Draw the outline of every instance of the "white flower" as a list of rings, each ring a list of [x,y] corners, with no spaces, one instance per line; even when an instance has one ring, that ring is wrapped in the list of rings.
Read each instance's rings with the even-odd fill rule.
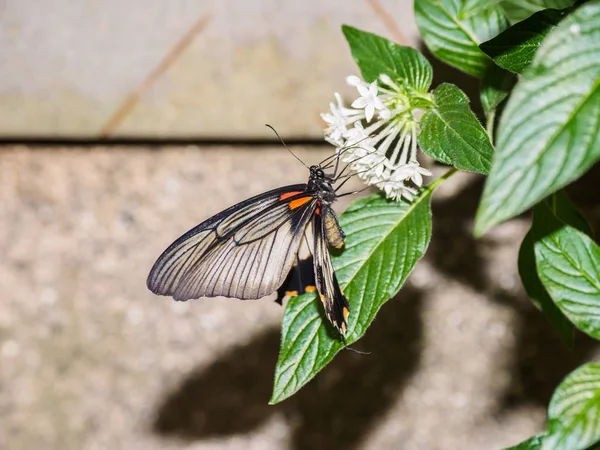
[[[334,145],[342,144],[342,137],[347,131],[346,125],[347,121],[346,117],[343,111],[343,108],[341,104],[341,98],[338,93],[335,93],[336,100],[338,100],[338,106],[337,106],[330,102],[330,107],[331,113],[322,113],[321,117],[329,126],[326,131],[327,140]]]
[[[411,100],[400,79],[396,83],[388,75],[380,75],[381,87],[374,81],[368,84],[356,76],[347,77],[348,84],[357,88],[360,97],[353,102],[350,109],[344,106],[339,94],[334,94],[338,105],[330,104],[331,113],[321,115],[329,126],[325,131],[326,140],[335,145],[342,161],[348,164],[353,171],[369,185],[374,185],[385,192],[387,197],[396,200],[403,198],[410,200],[418,193],[410,184],[420,188],[423,183],[423,176],[431,176],[430,172],[420,166],[417,160],[417,137],[419,130],[419,125],[414,113],[417,108],[411,107]],[[377,119],[373,120],[377,110]]]
[[[365,117],[367,122],[371,122],[375,111],[375,109],[380,110],[385,110],[387,109],[380,98],[378,96],[378,92],[377,81],[374,81],[369,85],[355,76],[351,76],[347,78],[348,83],[356,87],[360,95],[361,96],[350,105],[354,108],[365,110]]]
[[[366,140],[370,139],[369,135],[365,130],[360,121],[355,121],[353,128],[349,129],[344,135],[346,139],[345,146],[351,146],[357,144]]]
[[[423,182],[423,175],[427,176],[431,176],[433,174],[425,168],[420,167],[419,162],[413,161],[408,163],[397,168],[395,172],[395,176],[399,179],[406,180],[410,179],[416,186],[421,187]]]
[[[386,180],[376,184],[378,188],[384,191],[387,197],[393,200],[399,201],[403,198],[409,201],[412,201],[415,195],[418,193],[417,190],[406,185],[401,181]]]

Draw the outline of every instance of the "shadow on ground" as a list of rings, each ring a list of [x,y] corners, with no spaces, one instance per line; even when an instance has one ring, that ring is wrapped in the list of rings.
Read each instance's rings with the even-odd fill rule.
[[[562,381],[564,377],[580,365],[589,361],[600,349],[600,343],[576,330],[574,347],[571,351],[564,345],[546,318],[525,298],[517,298],[500,295],[495,297],[495,300],[511,305],[519,312],[518,320],[515,326],[518,341],[512,364],[513,381],[509,390],[505,393],[504,404],[507,407],[524,403],[535,403],[546,406],[558,384]],[[600,176],[600,165],[596,165],[583,177],[567,189],[568,194],[585,215],[597,236],[600,229],[600,192],[597,188],[597,181]]]
[[[484,178],[479,177],[450,199],[433,203],[434,228],[433,237],[428,253],[437,270],[477,291],[486,293],[489,299],[511,307],[518,312],[513,328],[516,338],[516,344],[510,367],[512,382],[501,403],[504,409],[527,404],[534,404],[545,408],[558,384],[575,368],[591,359],[600,349],[599,343],[581,332],[576,332],[574,349],[569,349],[564,345],[548,320],[538,311],[524,294],[517,296],[507,294],[500,289],[496,280],[487,279],[483,270],[486,262],[482,254],[483,247],[493,245],[484,237],[478,241],[472,237],[470,225],[482,191]],[[588,174],[567,189],[571,198],[583,211],[594,230],[600,230],[600,193],[597,189],[597,181],[600,176],[600,166],[596,165]],[[520,218],[528,219],[527,213]]]
[[[373,350],[372,355],[360,355],[344,350],[312,381],[295,396],[276,406],[266,405],[272,391],[274,366],[279,347],[280,329],[271,329],[256,337],[248,344],[238,347],[223,355],[208,368],[190,374],[174,392],[168,393],[164,402],[159,408],[153,431],[159,435],[193,440],[247,433],[262,425],[274,414],[284,414],[293,428],[292,448],[358,448],[378,419],[393,405],[405,382],[416,370],[421,352],[421,294],[407,287],[401,295],[385,304],[385,313],[378,316],[375,325],[357,345],[361,350]]]

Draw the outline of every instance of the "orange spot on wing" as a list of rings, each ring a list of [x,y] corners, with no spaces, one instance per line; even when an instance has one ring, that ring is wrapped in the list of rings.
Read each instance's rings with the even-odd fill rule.
[[[290,201],[289,206],[291,210],[294,210],[312,200],[312,196],[307,196],[305,197],[301,197],[297,199]]]
[[[298,192],[287,192],[280,195],[280,200],[283,200],[294,196],[303,193],[300,191],[296,191]]]
[[[316,287],[311,285],[305,287],[305,292],[308,293],[314,292],[316,291]]]

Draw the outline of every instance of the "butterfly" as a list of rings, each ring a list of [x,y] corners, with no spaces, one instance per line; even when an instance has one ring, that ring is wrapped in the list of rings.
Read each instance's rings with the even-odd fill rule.
[[[345,241],[345,235],[331,206],[340,195],[336,191],[350,178],[349,174],[336,188],[334,184],[341,179],[347,166],[338,173],[339,154],[332,175],[324,172],[334,164],[331,156],[319,164],[310,166],[308,183],[285,186],[260,194],[228,208],[203,222],[180,237],[169,246],[156,261],[147,279],[147,286],[154,294],[170,296],[179,301],[199,298],[220,296],[242,299],[259,299],[275,292],[282,287],[296,261],[300,246],[308,228],[312,227],[312,252],[314,283],[328,319],[343,337],[346,333],[350,306],[339,285],[332,263],[328,247],[342,248]]]

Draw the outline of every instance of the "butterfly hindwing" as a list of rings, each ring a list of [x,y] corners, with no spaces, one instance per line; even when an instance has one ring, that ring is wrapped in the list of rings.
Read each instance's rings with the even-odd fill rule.
[[[284,282],[277,291],[277,297],[275,301],[280,304],[282,304],[284,299],[301,295],[305,293],[316,291],[316,287],[314,275],[314,265],[313,256],[311,255],[304,259],[299,259],[295,265],[293,266]]]
[[[152,268],[147,283],[150,290],[161,295],[171,295],[177,300],[219,296],[234,297],[242,299],[256,299],[271,294],[282,284],[292,266],[305,229],[314,213],[317,201],[304,184],[276,189],[259,195],[233,206],[202,223],[179,238],[161,255]]]
[[[328,319],[341,334],[345,335],[347,328],[347,320],[349,312],[349,304],[342,292],[332,265],[331,257],[327,247],[331,239],[336,242],[341,235],[342,242],[338,245],[343,245],[343,233],[337,222],[334,212],[327,205],[322,205],[317,210],[313,217],[314,243],[314,272],[316,285]],[[333,227],[330,217],[335,220],[336,230],[332,229],[329,233],[337,234],[331,238],[328,237],[328,227]]]

